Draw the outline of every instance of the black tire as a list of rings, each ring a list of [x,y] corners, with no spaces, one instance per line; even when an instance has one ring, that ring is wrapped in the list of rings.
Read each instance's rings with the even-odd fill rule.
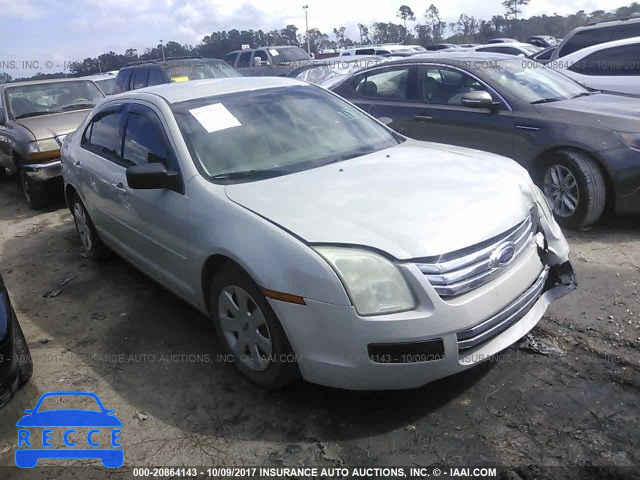
[[[83,255],[94,260],[99,261],[107,259],[111,256],[111,252],[101,239],[86,209],[78,195],[73,194],[70,203],[70,208],[74,221],[79,240],[83,249]],[[81,216],[84,215],[84,224]]]
[[[225,354],[233,356],[236,368],[248,379],[253,383],[259,386],[272,389],[280,388],[296,380],[300,375],[298,367],[294,357],[292,348],[286,335],[278,319],[258,285],[244,272],[238,267],[232,264],[226,264],[213,277],[210,290],[210,315],[214,323],[215,329]],[[272,352],[269,356],[268,365],[264,371],[256,371],[248,367],[232,349],[224,334],[222,324],[218,314],[220,295],[225,287],[239,287],[248,293],[262,313],[267,325],[269,337],[272,345]]]
[[[539,172],[538,181],[539,186],[552,201],[554,215],[559,224],[565,227],[573,229],[586,228],[598,221],[602,215],[605,207],[607,194],[605,180],[602,172],[596,161],[586,153],[572,150],[562,150],[555,153]],[[574,179],[578,198],[577,205],[574,209],[569,208],[554,194],[560,191],[553,186],[552,174],[556,171],[570,172]]]
[[[31,209],[40,209],[48,205],[49,201],[49,196],[47,188],[47,183],[44,181],[35,181],[29,178],[24,170],[22,170],[19,177],[22,190],[28,205]]]
[[[12,310],[12,314],[14,318],[16,331],[15,332],[15,351],[18,358],[18,367],[19,377],[18,386],[21,387],[28,382],[28,380],[32,377],[33,371],[33,364],[29,349],[23,332],[20,325],[15,316],[15,314]]]

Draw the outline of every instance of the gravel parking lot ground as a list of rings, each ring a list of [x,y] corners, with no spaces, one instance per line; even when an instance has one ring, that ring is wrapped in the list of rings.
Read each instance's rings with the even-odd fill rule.
[[[588,232],[567,232],[579,283],[578,290],[554,304],[532,335],[536,342],[513,347],[484,365],[413,391],[389,392],[344,392],[300,382],[284,390],[271,393],[251,385],[232,368],[215,358],[221,352],[210,321],[122,260],[95,263],[81,256],[72,220],[61,199],[46,211],[31,211],[26,207],[14,182],[0,183],[0,266],[34,357],[35,377],[0,414],[0,465],[12,465],[17,436],[15,424],[26,408],[32,408],[42,392],[62,390],[91,390],[122,419],[126,465],[419,465],[478,464],[517,465],[521,478],[536,470],[529,465],[636,466],[640,464],[640,217],[611,218]],[[40,463],[60,466],[67,463],[53,460]]]

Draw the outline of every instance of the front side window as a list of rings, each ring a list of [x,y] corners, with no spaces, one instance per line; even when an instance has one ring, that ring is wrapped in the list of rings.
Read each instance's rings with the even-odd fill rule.
[[[105,96],[93,81],[79,81],[65,82],[46,82],[29,85],[25,85],[6,88],[6,96],[10,114],[16,119],[91,108]]]
[[[121,112],[112,112],[104,114],[98,113],[86,129],[82,139],[82,145],[93,152],[108,159],[116,161],[120,159],[122,143],[120,134]]]
[[[124,140],[123,153],[123,158],[126,162],[137,165],[153,162],[160,162],[169,167],[169,161],[171,155],[167,140],[163,129],[156,115],[151,111],[143,107],[138,107],[128,113]]]
[[[217,181],[249,181],[309,169],[378,151],[399,144],[402,139],[352,105],[319,87],[304,85],[259,90],[199,99],[173,105],[174,114],[194,161],[207,178]]]
[[[424,102],[436,104],[462,105],[462,96],[467,93],[488,90],[479,81],[467,74],[460,71],[440,66],[422,66],[420,75],[421,97]]]
[[[407,100],[409,96],[408,93],[410,66],[404,66],[404,67],[373,72],[363,74],[355,78],[354,83],[355,89],[361,96],[369,98],[376,98],[390,100]]]

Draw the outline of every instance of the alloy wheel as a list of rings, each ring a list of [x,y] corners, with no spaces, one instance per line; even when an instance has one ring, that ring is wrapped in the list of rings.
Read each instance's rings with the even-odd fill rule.
[[[93,242],[91,237],[91,233],[88,220],[87,215],[85,210],[80,203],[76,202],[74,205],[74,217],[76,228],[82,244],[86,252],[90,252],[93,247]]]
[[[263,312],[249,293],[239,286],[229,285],[221,290],[218,300],[218,316],[224,337],[231,350],[239,361],[252,371],[264,371],[269,367],[270,361],[269,357],[273,354],[273,347],[271,334]]]
[[[568,217],[574,214],[578,207],[580,198],[578,189],[577,180],[570,170],[565,166],[556,164],[552,166],[546,171],[544,179],[544,193],[551,201],[554,213],[561,217]]]

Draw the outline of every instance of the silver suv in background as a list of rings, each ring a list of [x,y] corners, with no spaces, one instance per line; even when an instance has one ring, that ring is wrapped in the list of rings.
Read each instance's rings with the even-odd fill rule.
[[[226,55],[224,60],[232,67],[239,71],[243,76],[287,76],[293,71],[303,66],[314,63],[313,58],[307,54],[305,50],[297,46],[273,46],[254,49],[244,49],[231,52]]]
[[[564,57],[559,62],[551,62],[548,66],[555,69],[588,88],[608,92],[640,95],[640,36],[595,45],[579,50]]]
[[[635,14],[627,18],[616,20],[599,22],[590,24],[576,28],[567,34],[560,44],[553,51],[548,61],[552,62],[584,48],[603,43],[622,39],[640,36],[640,15]]]
[[[20,82],[0,85],[0,175],[12,174],[18,175],[25,198],[31,208],[41,208],[48,204],[48,181],[61,177],[60,148],[67,134],[75,130],[94,106],[105,96],[93,81],[80,79],[59,79],[55,80]]]

